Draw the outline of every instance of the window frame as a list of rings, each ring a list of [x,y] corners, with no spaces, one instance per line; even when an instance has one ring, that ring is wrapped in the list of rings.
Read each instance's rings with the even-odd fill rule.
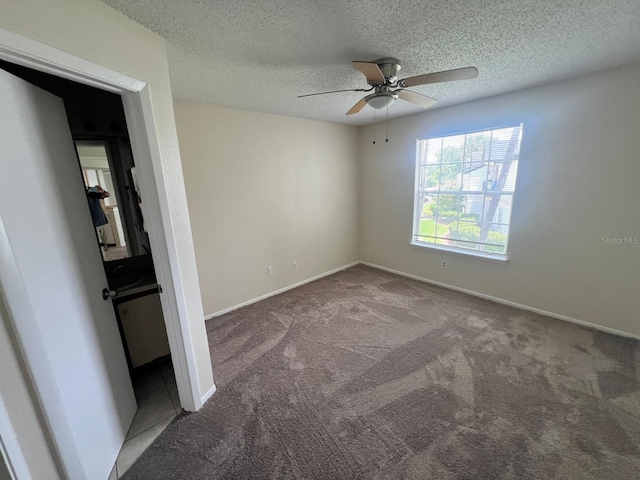
[[[431,192],[435,195],[481,195],[484,203],[493,195],[498,195],[502,197],[510,196],[511,198],[508,222],[485,222],[482,219],[481,223],[486,223],[506,225],[507,229],[506,239],[504,245],[504,253],[492,252],[435,243],[437,236],[432,237],[435,242],[429,242],[417,240],[421,224],[423,205],[422,196],[426,192],[420,189],[421,183],[422,154],[420,146],[420,142],[432,140],[443,140],[449,137],[464,136],[485,132],[490,132],[510,128],[520,128],[519,146],[517,160],[519,165],[523,134],[524,123],[516,123],[473,130],[429,136],[425,138],[417,138],[415,146],[415,161],[413,197],[414,202],[412,228],[410,245],[414,247],[440,251],[456,255],[484,260],[505,264],[508,260],[509,239],[511,231],[511,224],[513,209],[513,200],[516,193],[518,173],[516,169],[513,190],[495,192],[484,188],[478,191],[470,190],[462,190],[464,174],[461,178],[460,190],[442,190],[442,185],[439,180],[437,191]],[[464,157],[461,162],[447,162],[436,165],[442,165],[465,164]],[[500,163],[505,161],[488,159],[487,163]],[[475,243],[471,241],[466,243]]]

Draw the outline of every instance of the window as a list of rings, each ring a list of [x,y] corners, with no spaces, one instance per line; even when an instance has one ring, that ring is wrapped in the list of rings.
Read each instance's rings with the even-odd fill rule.
[[[522,129],[522,125],[422,140],[417,140],[414,223],[412,244],[481,256],[492,256],[506,260],[506,256],[513,197],[515,189]]]

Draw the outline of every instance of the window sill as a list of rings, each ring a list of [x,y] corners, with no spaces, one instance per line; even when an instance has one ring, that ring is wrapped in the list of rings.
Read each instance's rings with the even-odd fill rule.
[[[505,264],[509,261],[506,255],[479,253],[481,252],[466,251],[446,246],[416,242],[410,242],[411,246],[415,247],[440,251],[455,255],[501,264]]]

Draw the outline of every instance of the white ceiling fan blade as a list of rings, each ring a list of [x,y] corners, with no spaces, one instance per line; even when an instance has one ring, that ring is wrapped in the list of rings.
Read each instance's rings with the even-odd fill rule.
[[[403,100],[410,102],[424,108],[428,108],[437,103],[437,100],[422,94],[413,91],[407,90],[397,90],[398,97]]]
[[[410,77],[399,81],[397,85],[404,87],[409,87],[444,82],[471,79],[478,77],[478,71],[476,67],[466,67],[457,69],[421,75]]]
[[[376,63],[359,61],[353,61],[352,64],[364,74],[367,79],[368,83],[385,84],[385,77]]]
[[[333,93],[346,92],[354,92],[352,91],[360,92],[364,92],[372,90],[370,89],[346,89],[342,90],[338,90],[332,91],[322,92],[311,94],[299,95],[298,98],[308,97],[311,96],[329,94]]]
[[[345,115],[349,115],[357,113],[363,108],[367,105],[367,103],[366,98],[363,98],[350,109]]]

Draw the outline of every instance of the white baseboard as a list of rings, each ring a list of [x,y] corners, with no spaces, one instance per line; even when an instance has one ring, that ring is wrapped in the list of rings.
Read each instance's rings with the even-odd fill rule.
[[[637,339],[640,340],[640,335],[633,334],[567,316],[547,311],[537,308],[521,304],[485,294],[462,288],[410,274],[361,260],[361,264],[413,279],[464,293],[506,305],[518,308],[561,320],[569,322],[619,336]]]
[[[215,383],[201,398],[201,406],[203,406],[210,397],[216,392],[216,388]]]
[[[225,314],[243,307],[260,301],[298,287],[311,282],[362,263],[358,261],[351,263],[315,276],[311,277],[307,279],[285,287],[238,304],[216,312],[211,314],[205,315],[204,319],[207,320]]]
[[[563,315],[496,297],[471,290],[466,289],[404,272],[368,262],[362,261],[357,261],[307,279],[261,296],[205,316],[205,321],[210,319],[287,291],[354,266],[361,264],[409,278],[461,292],[474,296],[521,309],[583,326],[619,336],[640,340],[640,335],[630,333]],[[215,386],[212,391],[207,393],[207,400],[215,391]]]

